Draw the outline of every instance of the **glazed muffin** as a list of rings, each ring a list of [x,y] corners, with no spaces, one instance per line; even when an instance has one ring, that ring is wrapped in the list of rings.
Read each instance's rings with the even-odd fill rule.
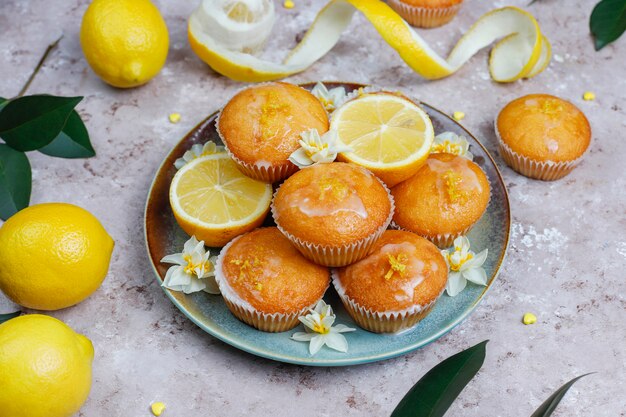
[[[216,279],[225,302],[231,312],[240,320],[260,330],[270,332],[279,332],[288,330],[298,325],[298,317],[304,314],[321,299],[329,285],[329,269],[311,262],[302,256],[276,227],[258,229],[236,238],[223,248],[216,263]]]
[[[412,178],[392,188],[391,192],[394,198],[396,209],[393,220],[395,227],[413,232],[428,239],[441,248],[449,247],[457,236],[466,234],[485,212],[490,199],[490,186],[486,175],[474,162],[462,157],[446,153],[430,154],[425,164]]]
[[[329,123],[327,113],[318,99],[305,89],[284,82],[274,82],[254,86],[241,91],[232,98],[221,111],[217,123],[217,130],[229,153],[243,173],[255,179],[267,182],[275,182],[286,178],[298,170],[297,166],[287,159],[299,147],[300,133],[315,128],[321,135],[329,129]]]
[[[429,28],[441,26],[453,19],[460,9],[463,0],[389,0],[388,3],[396,12],[410,24],[417,27],[425,28]]]
[[[495,129],[499,142],[501,154],[507,165],[519,173],[528,177],[543,180],[556,180],[570,173],[580,162],[591,141],[591,128],[585,115],[574,105],[557,97],[545,94],[533,94],[518,98],[505,106],[498,115],[495,122]]]
[[[370,172],[361,167],[346,163],[316,164],[299,171],[284,182],[275,194],[271,209],[275,221],[279,229],[285,234],[304,256],[322,265],[331,266],[344,266],[363,258],[390,223],[394,208],[393,201],[386,186]]]
[[[447,265],[438,248],[431,242],[411,232],[387,230],[376,243],[371,254],[354,264],[333,270],[333,283],[346,309],[361,328],[377,333],[396,332],[412,327],[429,313],[446,286],[448,270]]]

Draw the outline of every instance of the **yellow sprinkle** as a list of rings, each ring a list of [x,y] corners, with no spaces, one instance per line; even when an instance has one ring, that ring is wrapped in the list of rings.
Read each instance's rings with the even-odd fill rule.
[[[156,402],[151,405],[151,410],[155,417],[156,416],[160,416],[164,410],[165,410],[166,406],[164,403],[160,402]]]
[[[289,9],[295,8],[294,7],[295,5],[293,1],[291,0],[285,0],[283,4],[284,8]]]
[[[460,111],[455,111],[453,114],[453,118],[458,121],[459,121],[465,118],[465,113]]]
[[[589,91],[588,91],[583,94],[583,99],[586,101],[592,101],[596,98],[594,93]]]
[[[180,113],[171,113],[169,116],[169,121],[174,124],[178,123],[180,121],[181,117]]]
[[[525,313],[522,320],[523,324],[528,325],[534,324],[537,322],[537,318],[534,314],[530,313]]]

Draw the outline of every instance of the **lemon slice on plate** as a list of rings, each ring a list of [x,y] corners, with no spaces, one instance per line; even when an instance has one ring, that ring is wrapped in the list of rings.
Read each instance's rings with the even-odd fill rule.
[[[232,159],[225,152],[198,158],[183,166],[175,175],[170,186],[170,202],[175,218],[182,229],[188,234],[204,241],[207,246],[223,246],[235,237],[261,225],[268,213],[272,194],[272,185],[249,178],[241,173]]]
[[[351,148],[352,152],[340,154],[338,159],[360,165],[370,170],[390,187],[411,177],[423,165],[429,154],[434,137],[434,131],[430,118],[419,106],[408,99],[399,95],[381,92],[362,95],[346,103],[333,113],[330,127],[337,132],[338,138],[343,144]]]

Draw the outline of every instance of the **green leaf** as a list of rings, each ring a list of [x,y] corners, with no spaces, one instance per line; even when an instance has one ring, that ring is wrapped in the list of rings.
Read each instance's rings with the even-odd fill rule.
[[[48,95],[33,95],[13,99],[0,110],[0,136],[11,147],[20,151],[29,151],[38,149],[48,144],[59,135],[75,106],[81,101],[83,97],[60,97]]]
[[[619,38],[626,30],[626,0],[602,0],[593,9],[590,19],[590,30],[595,39],[595,49],[599,50],[608,44]]]
[[[81,118],[77,112],[73,110],[68,118],[66,123],[61,132],[51,143],[39,149],[39,151],[49,156],[67,158],[87,158],[95,156],[95,152],[90,142],[89,135],[87,130]]]
[[[3,107],[7,104],[8,104],[8,100],[2,97],[0,97],[0,109],[1,111]]]
[[[0,144],[0,218],[5,220],[29,204],[31,191],[31,168],[27,157],[23,152],[17,151],[4,144]]]
[[[590,374],[589,373],[577,377],[571,380],[561,387],[553,394],[533,413],[531,417],[547,417],[551,416],[556,409],[562,399],[573,384],[580,379]]]
[[[433,368],[416,383],[400,402],[390,417],[442,417],[464,388],[471,380],[482,366],[485,358],[487,340],[486,340],[445,360]]]
[[[16,311],[16,312],[5,314],[0,314],[0,324],[4,323],[4,322],[19,316],[21,313],[20,311]]]

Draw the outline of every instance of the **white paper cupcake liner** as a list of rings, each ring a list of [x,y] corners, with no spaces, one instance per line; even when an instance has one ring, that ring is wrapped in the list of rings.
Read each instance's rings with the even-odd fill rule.
[[[443,290],[431,303],[424,305],[415,305],[402,310],[392,311],[374,311],[362,306],[345,294],[345,291],[340,282],[338,277],[337,270],[332,270],[332,283],[348,313],[359,326],[371,332],[378,333],[396,333],[411,328],[428,315],[443,292]]]
[[[399,226],[395,221],[392,221],[390,226],[394,229],[414,233],[418,235],[427,239],[436,245],[439,249],[446,249],[453,245],[454,240],[459,237],[467,234],[476,223],[476,222],[460,232],[456,233],[450,233],[431,235],[422,233]]]
[[[431,28],[443,25],[453,19],[458,12],[461,6],[461,3],[444,8],[433,8],[413,6],[405,3],[400,0],[388,0],[389,6],[393,9],[412,26],[424,28]]]
[[[500,152],[502,157],[507,165],[517,172],[527,177],[547,181],[551,181],[559,179],[567,175],[580,164],[586,152],[580,157],[574,160],[557,162],[553,161],[537,161],[513,151],[506,143],[505,145],[496,127],[496,135],[498,139]]]
[[[387,193],[390,203],[390,213],[382,226],[377,229],[374,233],[367,237],[351,243],[339,246],[323,245],[313,243],[297,237],[286,231],[278,222],[274,202],[280,187],[275,191],[271,206],[272,216],[279,230],[285,235],[304,257],[317,264],[332,267],[339,267],[348,265],[354,263],[368,255],[375,242],[380,238],[391,222],[395,211],[395,203],[389,189],[382,181],[373,174],[372,175],[383,187]]]
[[[233,315],[243,322],[262,331],[269,332],[283,332],[294,328],[300,323],[298,317],[306,314],[316,305],[317,301],[311,305],[307,306],[296,312],[292,313],[266,313],[256,310],[251,304],[244,300],[232,289],[224,275],[223,268],[223,260],[228,250],[241,236],[239,236],[223,247],[216,261],[215,270],[215,278],[226,305]]]

